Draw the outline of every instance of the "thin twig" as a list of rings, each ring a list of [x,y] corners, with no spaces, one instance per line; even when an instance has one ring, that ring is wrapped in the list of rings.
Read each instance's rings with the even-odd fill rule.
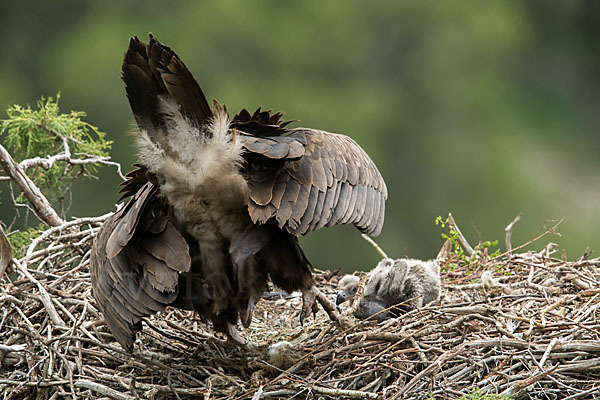
[[[83,379],[82,379],[75,382],[75,387],[80,388],[88,389],[109,397],[116,400],[134,400],[137,399],[133,396],[127,395],[111,388],[98,383]]]
[[[506,231],[505,239],[506,251],[509,252],[512,250],[511,238],[513,229],[515,224],[520,221],[522,214],[523,213],[519,213],[513,220],[510,224],[505,227],[505,233]]]
[[[451,213],[449,213],[448,216],[448,221],[454,231],[458,237],[460,243],[468,257],[472,256],[474,253],[474,251],[460,230],[453,217]]]
[[[557,370],[558,366],[554,366],[554,367],[548,370],[541,372],[532,374],[531,376],[525,379],[518,381],[510,386],[505,390],[500,394],[505,397],[512,396],[516,396],[520,392],[528,388],[538,382],[544,378]]]
[[[383,258],[388,258],[388,257],[381,247],[374,241],[371,237],[364,233],[361,234],[361,235],[367,242],[371,244],[382,257]]]
[[[311,386],[309,387],[297,385],[291,385],[295,388],[301,390],[308,390],[316,393],[334,397],[335,398],[344,398],[342,397],[361,399],[376,399],[379,397],[377,393],[366,392],[355,390],[350,390],[330,388],[318,386]]]
[[[54,234],[65,230],[71,227],[81,225],[96,223],[105,221],[109,217],[114,213],[111,212],[98,217],[94,217],[76,218],[70,221],[63,221],[60,225],[54,226],[50,228],[45,231],[39,236],[33,239],[27,250],[24,263],[27,265],[31,258],[36,247],[41,243],[47,240],[50,236]]]
[[[28,269],[21,265],[18,260],[12,259],[17,269],[27,277],[31,282],[35,284],[40,292],[40,299],[47,311],[50,318],[57,327],[66,327],[66,324],[58,314],[52,303],[51,297],[50,296],[42,284],[36,279],[33,276],[28,270]]]

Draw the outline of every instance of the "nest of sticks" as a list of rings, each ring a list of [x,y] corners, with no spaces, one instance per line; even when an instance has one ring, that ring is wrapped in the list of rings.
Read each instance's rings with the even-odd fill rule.
[[[44,232],[3,273],[0,288],[0,398],[5,399],[107,398],[124,400],[205,398],[210,399],[343,398],[375,399],[416,398],[458,398],[472,392],[528,397],[572,399],[597,396],[600,385],[600,259],[583,258],[572,262],[552,257],[550,246],[540,252],[512,253],[459,265],[454,271],[445,273],[441,304],[416,310],[379,324],[354,319],[348,311],[342,312],[341,327],[330,321],[322,311],[299,327],[300,297],[273,292],[258,303],[251,326],[242,332],[249,345],[237,348],[219,337],[193,313],[171,309],[146,320],[132,354],[125,351],[112,339],[91,294],[88,266],[91,241],[105,217],[74,220]],[[339,273],[316,271],[318,286],[333,300]]]

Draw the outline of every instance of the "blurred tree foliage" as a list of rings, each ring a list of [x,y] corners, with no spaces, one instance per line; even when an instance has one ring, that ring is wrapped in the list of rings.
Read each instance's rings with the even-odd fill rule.
[[[434,257],[441,244],[440,230],[434,224],[435,217],[451,211],[470,241],[503,239],[503,229],[519,211],[525,214],[513,233],[513,244],[532,239],[547,219],[567,218],[560,229],[564,236],[554,238],[571,258],[579,256],[587,246],[597,249],[600,230],[599,130],[600,126],[600,54],[597,43],[600,31],[600,3],[594,1],[546,2],[542,0],[489,2],[474,0],[435,2],[396,1],[212,1],[145,1],[113,2],[62,0],[50,2],[26,1],[4,3],[0,21],[3,55],[0,65],[0,105],[33,103],[38,97],[62,92],[61,108],[87,111],[89,122],[108,133],[107,138],[115,142],[111,155],[126,167],[135,160],[129,134],[133,121],[119,76],[121,59],[130,35],[144,36],[150,31],[177,51],[198,79],[209,98],[216,97],[232,110],[262,106],[285,110],[287,118],[300,120],[299,124],[347,134],[356,139],[377,162],[389,186],[385,231],[378,241],[390,256]],[[310,259],[319,267],[366,268],[376,263],[378,256],[352,228],[332,228],[315,233],[302,240]],[[79,216],[103,213],[114,209],[118,179],[112,168],[103,168],[101,180],[76,185],[72,213]],[[4,202],[0,218],[7,219],[11,208]]]

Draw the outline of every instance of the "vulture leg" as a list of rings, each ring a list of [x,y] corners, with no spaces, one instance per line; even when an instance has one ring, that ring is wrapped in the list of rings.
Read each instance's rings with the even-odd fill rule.
[[[302,325],[307,314],[312,310],[313,314],[314,315],[318,309],[317,302],[320,303],[324,310],[329,316],[332,321],[340,321],[336,312],[336,308],[335,304],[328,299],[325,295],[314,286],[310,287],[312,288],[306,290],[302,290],[302,297],[303,303],[302,310],[300,314],[300,321],[301,325]]]

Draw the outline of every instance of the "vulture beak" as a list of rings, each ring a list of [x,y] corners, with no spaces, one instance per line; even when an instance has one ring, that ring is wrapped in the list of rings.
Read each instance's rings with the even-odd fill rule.
[[[343,303],[348,300],[348,298],[347,293],[343,290],[339,290],[337,294],[336,301],[336,305],[339,305]]]

